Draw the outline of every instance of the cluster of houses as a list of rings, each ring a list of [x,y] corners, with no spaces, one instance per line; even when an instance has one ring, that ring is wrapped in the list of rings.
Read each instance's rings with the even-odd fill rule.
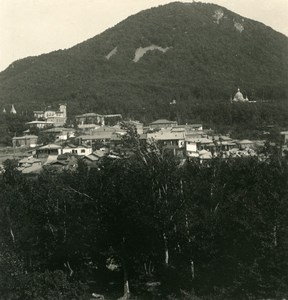
[[[113,158],[120,158],[131,154],[131,151],[123,146],[123,138],[127,133],[125,129],[121,126],[122,117],[120,114],[106,115],[102,115],[94,113],[89,113],[75,116],[75,127],[63,127],[67,118],[65,105],[60,105],[59,111],[46,110],[33,112],[36,120],[26,123],[30,127],[35,126],[41,129],[41,134],[46,135],[53,134],[54,139],[53,142],[45,145],[38,143],[38,137],[35,135],[31,135],[29,129],[25,131],[23,136],[19,137],[13,137],[12,141],[14,150],[19,147],[29,149],[31,156],[27,158],[24,158],[19,161],[19,170],[26,174],[39,172],[43,169],[62,170],[76,168],[79,158],[85,162],[89,167],[97,166],[99,160],[105,156],[109,156]],[[137,132],[141,143],[155,143],[164,151],[169,151],[176,156],[183,158],[198,158],[201,160],[210,159],[217,156],[226,157],[239,157],[256,155],[255,149],[259,146],[263,145],[263,141],[234,140],[228,136],[218,135],[214,134],[213,130],[204,130],[202,124],[179,124],[175,121],[160,119],[151,123],[147,126],[137,121],[127,121],[126,123],[134,127]]]
[[[123,147],[123,138],[128,132],[121,126],[122,118],[121,114],[107,114],[87,113],[75,116],[74,125],[69,127],[65,126],[67,121],[67,108],[65,104],[60,104],[58,109],[47,108],[40,111],[34,111],[34,120],[26,123],[29,129],[23,132],[23,136],[16,136],[12,138],[13,149],[28,149],[31,155],[19,161],[19,169],[24,173],[36,173],[46,168],[56,170],[76,168],[79,157],[90,167],[97,166],[98,161],[105,156],[109,156],[113,158],[119,158],[131,155],[131,149]],[[253,156],[257,155],[257,149],[264,146],[264,141],[236,140],[226,135],[214,134],[213,130],[204,130],[202,124],[179,124],[175,121],[160,119],[145,126],[137,121],[131,121],[126,122],[136,129],[140,142],[144,144],[155,143],[164,151],[169,151],[180,158],[197,158],[201,160],[209,159],[220,156],[226,158]],[[54,140],[47,144],[42,144],[37,135],[31,134],[32,128],[40,130],[42,135],[52,136]],[[239,88],[231,102],[251,102],[246,95],[245,99]],[[282,132],[283,144],[288,144],[288,132]],[[13,104],[9,113],[17,114]],[[169,104],[177,104],[175,99]],[[3,113],[7,112],[4,107]]]

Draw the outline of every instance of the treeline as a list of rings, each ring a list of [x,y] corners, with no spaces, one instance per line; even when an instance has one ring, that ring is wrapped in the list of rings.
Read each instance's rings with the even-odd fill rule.
[[[148,101],[140,105],[137,102],[124,104],[118,103],[113,104],[113,109],[105,104],[104,98],[100,98],[95,95],[84,99],[80,110],[79,103],[75,100],[75,104],[68,105],[68,118],[67,125],[71,126],[75,125],[75,115],[89,112],[104,113],[121,113],[124,119],[138,120],[147,125],[151,122],[161,118],[164,118],[177,121],[180,124],[202,123],[205,129],[212,129],[217,133],[225,134],[229,133],[233,138],[244,139],[267,139],[267,135],[272,127],[282,130],[287,130],[288,126],[288,107],[286,101],[279,101],[248,103],[230,103],[226,101],[199,100],[186,93],[176,96],[176,105],[170,105],[170,101],[171,97],[164,100],[159,99],[155,102]],[[22,136],[24,130],[29,129],[24,123],[33,120],[32,111],[28,110],[26,105],[17,107],[18,112],[16,115],[8,113],[0,113],[0,145],[5,146],[12,146],[12,137],[17,136]],[[45,142],[46,140],[40,130],[31,130],[31,134],[35,134],[40,136],[40,141]]]
[[[12,146],[12,138],[15,136],[22,136],[24,131],[28,128],[25,124],[26,122],[31,121],[31,112],[29,115],[26,111],[17,114],[5,113],[0,113],[0,146]]]
[[[287,130],[288,126],[288,107],[286,101],[273,101],[250,103],[231,103],[227,100],[224,101],[207,99],[199,99],[192,97],[187,90],[182,94],[175,97],[169,96],[162,98],[159,93],[159,99],[149,99],[145,102],[114,103],[112,107],[104,103],[104,98],[100,98],[95,95],[92,97],[83,98],[83,104],[81,108],[81,112],[115,113],[121,113],[124,119],[132,119],[141,121],[146,125],[158,119],[163,118],[176,121],[180,124],[202,123],[205,129],[213,129],[215,132],[223,134],[230,133],[233,138],[246,139],[266,139],[267,136],[262,135],[265,130],[267,133],[272,126],[277,127],[281,130]],[[67,107],[70,118],[79,113],[79,106],[72,105]],[[173,98],[177,100],[175,105],[170,104]],[[137,97],[135,94],[135,101]]]
[[[287,160],[272,157],[263,162],[255,158],[247,158],[226,160],[214,159],[207,163],[195,161],[181,161],[168,154],[161,154],[157,148],[140,149],[136,140],[131,140],[136,154],[128,159],[105,159],[95,168],[89,169],[80,162],[76,173],[65,172],[58,174],[43,172],[36,178],[28,178],[17,172],[15,162],[8,160],[0,180],[0,226],[1,230],[0,245],[0,299],[86,299],[93,292],[103,293],[115,299],[124,294],[125,298],[144,295],[149,299],[279,299],[287,297],[288,285],[288,167]]]

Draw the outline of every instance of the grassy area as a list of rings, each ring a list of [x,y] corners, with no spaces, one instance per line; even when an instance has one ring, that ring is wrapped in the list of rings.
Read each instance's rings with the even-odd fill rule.
[[[24,157],[30,156],[31,154],[29,153],[27,148],[18,148],[14,149],[11,147],[6,147],[4,148],[0,148],[0,164],[2,164],[5,160],[10,159],[20,159]]]

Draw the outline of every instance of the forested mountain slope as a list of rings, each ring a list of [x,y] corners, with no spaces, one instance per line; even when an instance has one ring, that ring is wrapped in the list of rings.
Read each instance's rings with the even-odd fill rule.
[[[240,16],[224,8],[212,4],[175,2],[140,12],[130,17],[99,35],[69,49],[57,51],[36,57],[30,57],[15,62],[0,74],[0,104],[14,103],[18,108],[28,107],[34,109],[53,103],[66,102],[71,112],[83,112],[93,110],[100,113],[117,112],[131,116],[139,114],[150,114],[167,110],[170,101],[174,98],[183,105],[210,100],[214,102],[227,101],[238,87],[251,99],[286,100],[288,93],[288,38],[261,23]]]

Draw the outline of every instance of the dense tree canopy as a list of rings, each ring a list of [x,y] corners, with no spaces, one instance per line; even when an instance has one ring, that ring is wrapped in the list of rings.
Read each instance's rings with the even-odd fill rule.
[[[159,281],[161,285],[156,288],[161,300],[171,294],[178,299],[197,296],[218,299],[274,298],[287,296],[288,268],[288,224],[287,220],[288,206],[288,165],[286,160],[272,157],[266,161],[260,161],[256,158],[246,158],[225,160],[215,159],[208,162],[189,161],[183,162],[168,154],[163,154],[155,145],[146,149],[134,146],[135,155],[126,159],[112,159],[105,157],[96,169],[89,169],[80,160],[77,172],[72,173],[50,174],[47,170],[34,179],[24,177],[15,168],[13,161],[7,161],[1,180],[0,212],[1,216],[0,287],[2,299],[12,298],[17,299],[66,299],[86,297],[92,291],[121,294],[121,285],[125,284],[125,293],[142,294],[147,290],[146,283]]]

